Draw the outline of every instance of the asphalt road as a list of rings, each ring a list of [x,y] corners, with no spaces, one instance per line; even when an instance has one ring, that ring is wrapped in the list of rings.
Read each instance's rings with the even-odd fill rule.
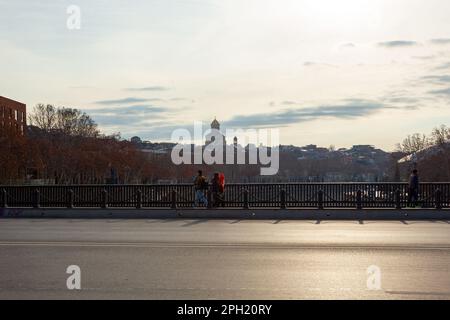
[[[92,220],[0,219],[0,299],[255,299],[450,299],[450,222],[392,221],[388,222],[368,221],[276,221],[222,220]],[[69,265],[78,265],[81,270],[81,290],[68,290],[66,286],[66,270]],[[380,290],[368,290],[367,279],[380,279]],[[370,276],[367,271],[371,265],[380,269],[379,277]]]

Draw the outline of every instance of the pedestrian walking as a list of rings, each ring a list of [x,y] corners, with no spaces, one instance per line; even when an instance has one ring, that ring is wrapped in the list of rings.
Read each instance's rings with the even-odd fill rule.
[[[200,203],[204,204],[207,208],[208,204],[208,201],[205,195],[206,190],[207,191],[208,187],[208,183],[206,178],[201,170],[198,170],[198,175],[195,179],[194,183],[195,193],[195,198],[194,207],[198,207]]]

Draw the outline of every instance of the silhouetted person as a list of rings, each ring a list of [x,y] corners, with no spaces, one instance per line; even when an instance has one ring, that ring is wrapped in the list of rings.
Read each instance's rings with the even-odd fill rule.
[[[224,197],[224,177],[221,178],[219,173],[215,173],[213,178],[211,181],[211,187],[213,206],[217,207],[221,205],[223,207],[225,206]]]
[[[196,178],[194,182],[195,194],[195,199],[194,206],[198,206],[200,202],[204,204],[206,206],[208,206],[208,201],[206,197],[205,196],[205,192],[208,188],[208,183],[201,170],[198,171],[198,175]]]
[[[408,203],[409,207],[416,207],[417,205],[419,194],[419,179],[418,172],[415,168],[410,176],[409,182]]]

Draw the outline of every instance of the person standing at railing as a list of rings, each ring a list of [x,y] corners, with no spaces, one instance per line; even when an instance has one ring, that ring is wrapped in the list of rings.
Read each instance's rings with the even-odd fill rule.
[[[213,204],[214,207],[225,206],[224,195],[224,193],[225,177],[223,173],[215,173],[213,178],[211,181],[211,188]]]
[[[408,201],[408,206],[412,207],[416,207],[418,202],[419,194],[419,181],[418,170],[414,169],[411,175],[409,180]]]
[[[194,182],[195,194],[195,198],[194,207],[199,206],[200,202],[204,204],[206,206],[208,206],[208,201],[206,197],[205,196],[205,192],[208,188],[208,183],[206,177],[204,177],[202,171],[200,170],[198,171],[198,175],[196,178]]]

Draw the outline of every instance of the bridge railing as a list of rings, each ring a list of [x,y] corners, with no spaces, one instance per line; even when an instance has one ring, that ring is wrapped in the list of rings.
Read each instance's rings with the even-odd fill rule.
[[[408,206],[408,185],[404,183],[292,183],[282,184],[226,184],[224,196],[224,207],[229,208],[356,208],[395,208],[400,209]],[[23,208],[132,208],[186,208],[193,207],[196,192],[191,184],[178,184],[176,185],[66,185],[44,186],[0,186],[0,207]],[[418,206],[425,208],[450,208],[450,183],[422,183],[420,186]]]

